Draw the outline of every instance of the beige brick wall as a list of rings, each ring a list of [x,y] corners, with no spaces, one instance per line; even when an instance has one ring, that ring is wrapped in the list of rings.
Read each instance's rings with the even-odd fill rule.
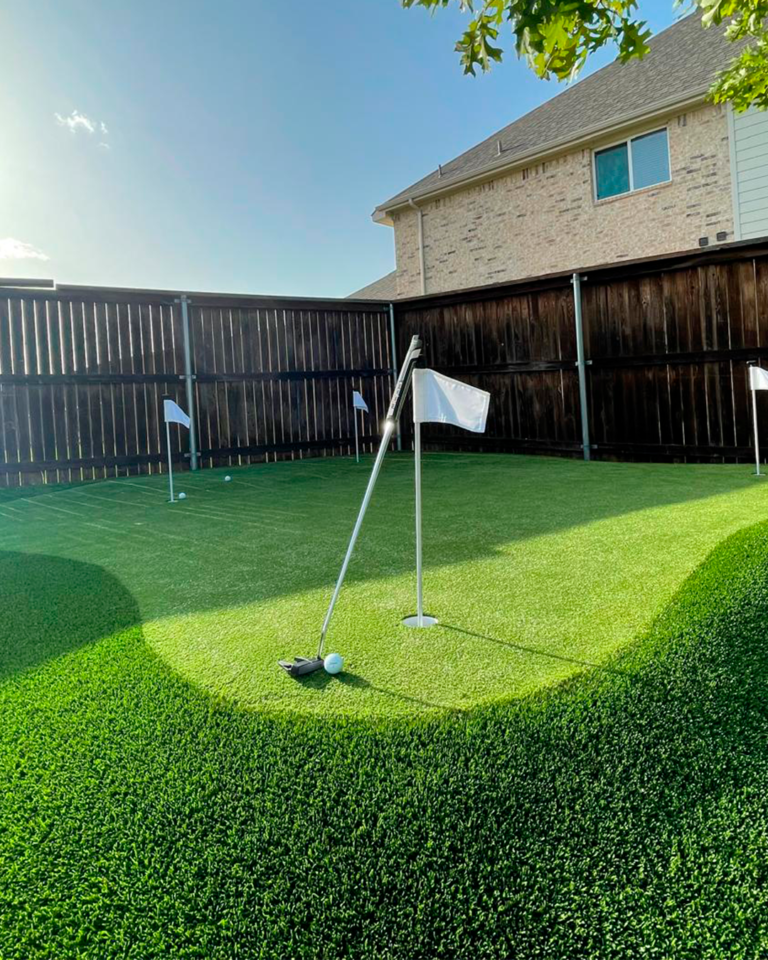
[[[725,107],[709,105],[667,120],[671,162],[671,183],[595,203],[593,195],[591,149],[581,149],[423,205],[427,293],[435,292],[581,268],[602,263],[674,252],[695,247],[704,235],[714,244],[716,232],[726,231],[732,241],[733,227],[727,115]],[[394,214],[398,297],[420,294],[417,212],[410,210]],[[664,126],[663,120],[632,130],[632,135]],[[620,139],[614,136],[595,143],[595,148]]]

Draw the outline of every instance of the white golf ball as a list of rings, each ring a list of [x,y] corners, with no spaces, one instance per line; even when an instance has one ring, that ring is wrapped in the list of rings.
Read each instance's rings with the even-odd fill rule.
[[[186,499],[186,493],[184,492],[180,492],[178,495],[178,499]]]
[[[224,479],[225,482],[231,482],[232,478],[230,475],[226,475]]]
[[[342,670],[344,662],[342,656],[336,653],[329,653],[324,659],[324,668],[327,673],[332,675],[337,674]]]

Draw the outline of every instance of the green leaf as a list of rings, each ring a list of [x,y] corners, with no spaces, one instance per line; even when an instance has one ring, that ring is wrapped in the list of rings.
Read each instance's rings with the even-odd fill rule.
[[[456,46],[464,73],[475,75],[478,67],[485,73],[504,56],[504,44],[498,42],[501,27],[507,23],[514,50],[540,79],[574,80],[592,53],[610,44],[615,45],[618,59],[624,63],[644,57],[648,53],[651,34],[645,22],[636,18],[637,2],[633,0],[476,0],[400,0],[404,8],[419,6],[434,11],[457,4],[460,10],[471,13],[472,19]],[[734,53],[734,60],[713,85],[712,96],[715,102],[731,101],[738,111],[751,106],[768,107],[768,0],[697,0],[696,6],[702,11],[702,28],[725,28],[726,36],[733,41],[750,41],[745,48]]]

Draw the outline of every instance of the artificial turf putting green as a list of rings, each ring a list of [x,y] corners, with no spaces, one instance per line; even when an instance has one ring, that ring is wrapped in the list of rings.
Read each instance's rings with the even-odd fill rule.
[[[721,543],[685,581],[644,636],[566,682],[467,711],[432,711],[371,719],[246,708],[211,694],[198,679],[186,679],[148,643],[139,600],[105,563],[119,552],[137,572],[142,558],[103,518],[91,517],[97,537],[76,521],[65,531],[52,519],[47,534],[61,552],[42,551],[46,531],[16,519],[0,553],[0,954],[2,960],[149,960],[155,958],[429,960],[626,960],[633,957],[714,960],[768,957],[768,523],[740,532]],[[694,509],[728,500],[760,512],[761,484],[742,480],[744,468],[658,468],[606,466],[604,492],[610,502],[620,474],[635,491],[635,507],[659,507],[658,476],[668,473],[665,502]],[[520,460],[555,506],[566,502],[567,484],[543,483],[548,469],[581,465]],[[1,510],[23,516],[37,491],[5,494]],[[72,556],[98,546],[88,561]]]
[[[294,684],[276,667],[277,659],[314,653],[318,632],[371,466],[346,460],[303,461],[229,471],[234,481],[225,485],[223,469],[177,478],[189,498],[170,506],[163,477],[129,478],[44,492],[12,491],[0,498],[0,533],[7,548],[94,564],[115,575],[135,600],[146,643],[173,669],[196,686],[248,708],[354,716],[406,715],[467,708],[529,692],[605,662],[622,646],[645,631],[686,577],[726,535],[766,514],[768,491],[746,466],[628,465],[503,456],[426,455],[424,469],[425,590],[427,607],[441,622],[434,630],[408,630],[399,623],[414,607],[413,463],[409,456],[391,457],[386,463],[333,622],[327,649],[344,654],[345,673],[333,681],[323,673]],[[7,649],[8,669],[23,669],[50,655],[41,635]],[[41,611],[48,609],[43,583],[35,602]]]

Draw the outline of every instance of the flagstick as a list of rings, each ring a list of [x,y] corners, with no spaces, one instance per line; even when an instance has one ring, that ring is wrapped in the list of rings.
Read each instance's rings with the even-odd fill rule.
[[[359,463],[359,450],[358,427],[358,412],[357,408],[353,406],[353,412],[355,431],[355,440],[356,458],[356,462]]]
[[[417,591],[417,611],[415,616],[406,617],[402,622],[406,626],[422,628],[432,627],[438,623],[437,618],[424,614],[423,603],[423,569],[422,502],[421,437],[421,422],[415,419],[414,426],[415,489],[416,567]],[[417,379],[414,379],[413,387],[414,397],[414,411],[416,408]]]
[[[758,431],[757,407],[756,400],[756,390],[752,389],[753,416],[754,436],[755,447],[756,469],[755,476],[762,476],[760,469],[760,457]]]
[[[421,342],[418,336],[413,336],[399,373],[385,421],[385,426],[373,468],[340,572],[326,614],[321,631],[317,655],[317,659],[322,659],[326,636],[332,616],[346,573],[383,461],[399,419],[413,371],[413,366],[421,351]]]
[[[166,419],[166,434],[167,444],[168,462],[169,484],[170,497],[169,502],[175,502],[174,498],[173,481],[172,459],[170,435],[170,423]]]
[[[424,627],[423,602],[422,557],[422,509],[421,486],[421,423],[417,421],[414,425],[415,484],[415,511],[416,533],[416,564],[417,586],[417,627]]]

